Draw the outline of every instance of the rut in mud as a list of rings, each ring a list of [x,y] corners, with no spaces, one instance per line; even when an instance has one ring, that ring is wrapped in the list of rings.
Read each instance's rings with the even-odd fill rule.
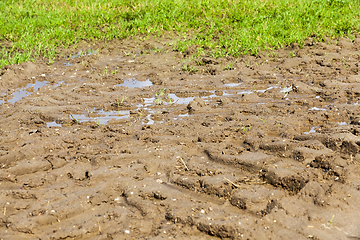
[[[339,239],[360,238],[360,118],[359,109],[360,87],[359,63],[360,35],[352,42],[346,39],[330,40],[326,43],[313,43],[310,38],[302,50],[296,46],[255,57],[213,59],[206,57],[196,61],[185,62],[191,50],[184,53],[175,52],[152,39],[145,43],[132,41],[113,42],[101,50],[62,59],[50,66],[40,63],[27,63],[8,67],[1,73],[0,94],[0,190],[0,234],[2,239],[158,239],[166,238],[187,239]]]

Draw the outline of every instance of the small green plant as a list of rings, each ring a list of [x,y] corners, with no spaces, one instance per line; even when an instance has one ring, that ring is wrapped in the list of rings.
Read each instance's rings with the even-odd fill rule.
[[[250,125],[252,124],[245,125],[241,123],[240,122],[240,126],[238,129],[238,126],[235,126],[235,131],[239,131],[240,129],[244,132],[250,131],[252,126]]]
[[[188,65],[183,65],[182,68],[183,71],[186,71],[190,73],[194,73],[198,71],[197,69],[192,66],[191,67],[189,63]]]
[[[294,51],[291,51],[290,53],[290,57],[293,58],[296,56]]]
[[[336,215],[333,215],[330,221],[330,224],[334,223],[333,222],[334,216]]]
[[[116,99],[115,104],[117,107],[118,107],[125,102],[128,97],[124,96],[120,99],[122,100]]]
[[[160,92],[156,93],[155,96],[155,103],[159,105],[161,105],[163,103],[166,89],[164,88],[165,89],[161,89]]]
[[[224,69],[225,70],[233,70],[234,68],[234,63],[229,63],[229,65],[228,63]]]
[[[168,94],[167,98],[168,96],[168,100],[171,105],[172,101],[172,100]]]
[[[118,71],[119,67],[118,67],[114,70],[110,72],[113,74],[113,75],[117,73],[118,73]]]
[[[70,115],[71,117],[73,121],[74,121],[78,124],[80,124],[80,121],[75,118],[71,113]]]
[[[160,53],[162,49],[158,48],[155,46],[154,49],[155,54],[156,53]]]
[[[139,114],[138,121],[140,121],[142,117],[143,111],[141,110]]]

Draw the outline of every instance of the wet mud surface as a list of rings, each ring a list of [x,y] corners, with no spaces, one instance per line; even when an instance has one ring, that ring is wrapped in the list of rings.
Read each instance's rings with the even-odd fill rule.
[[[25,63],[5,68],[0,75],[0,234],[2,239],[240,239],[360,239],[360,114],[359,110],[360,88],[360,36],[352,42],[346,39],[330,40],[326,43],[314,43],[309,39],[301,50],[296,46],[270,53],[263,53],[258,57],[246,56],[238,58],[187,60],[191,49],[184,53],[177,52],[155,40],[113,42],[98,51],[92,51],[90,46],[84,46],[85,53],[73,53],[49,66],[41,63]]]

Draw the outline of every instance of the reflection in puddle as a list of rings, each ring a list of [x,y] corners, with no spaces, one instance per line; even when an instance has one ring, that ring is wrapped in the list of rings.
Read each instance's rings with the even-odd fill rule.
[[[53,84],[53,88],[55,88],[59,86],[62,86],[64,83],[64,81],[61,81],[56,84],[54,86]]]
[[[36,83],[30,83],[20,90],[17,90],[9,96],[11,96],[11,99],[7,100],[0,100],[0,105],[4,103],[4,102],[8,102],[13,104],[17,102],[25,97],[30,95],[41,87],[47,84],[49,82],[45,81],[41,82],[39,81],[34,82]]]
[[[215,90],[213,90],[209,92],[213,93],[212,94],[208,96],[204,96],[200,98],[205,99],[206,104],[208,102],[210,98],[219,97],[215,94]]]
[[[347,125],[347,122],[340,122],[339,124],[340,126],[344,126]]]
[[[358,100],[354,103],[351,101],[350,101],[345,104],[349,104],[352,105],[350,104],[355,105],[359,105],[359,100]]]
[[[145,81],[139,81],[135,79],[128,79],[123,81],[125,82],[121,84],[116,85],[119,86],[123,86],[131,88],[140,88],[144,87],[151,86],[153,85],[151,81],[148,79]]]
[[[178,118],[188,117],[189,115],[189,113],[184,113],[186,114],[180,114],[176,117],[172,118],[175,120],[178,120]]]
[[[224,84],[224,86],[231,87],[235,87],[241,85],[241,83],[227,83],[229,84]]]
[[[316,129],[320,128],[318,127],[320,126],[314,126],[316,127],[312,127],[309,132],[304,132],[304,134],[316,133]]]
[[[147,107],[153,105],[155,100],[155,97],[151,97],[153,98],[143,98],[144,102],[144,106]]]
[[[93,112],[86,114],[74,114],[70,115],[71,118],[80,123],[85,122],[91,121],[95,121],[97,124],[102,125],[107,124],[108,121],[113,120],[117,120],[129,118],[130,114],[130,110],[114,111],[106,112],[102,110],[94,112]]]
[[[144,118],[148,121],[147,122],[146,124],[150,125],[153,125],[155,123],[154,120],[152,120],[150,115],[148,115]],[[145,124],[145,123],[143,119],[142,124]]]
[[[69,63],[71,62],[67,62],[63,65],[66,66],[73,66],[75,64]]]
[[[327,110],[323,108],[313,107],[308,110],[310,111],[314,111],[312,110],[319,111],[325,111]]]
[[[194,100],[195,97],[188,97],[184,98],[178,97],[174,94],[168,94],[169,97],[173,100],[175,101],[172,103],[179,104],[186,104],[186,105],[190,103],[193,99]]]
[[[142,119],[141,124],[152,125],[156,123],[158,124],[162,124],[164,122],[162,121],[157,121],[152,119],[151,116],[151,115],[155,113],[154,111],[150,111],[151,113],[152,114],[148,114],[145,118]]]
[[[73,59],[76,58],[81,57],[88,56],[92,54],[97,52],[98,51],[91,49],[87,49],[89,50],[82,52],[84,51],[81,51],[77,54],[71,56],[69,57]]]
[[[163,101],[161,101],[161,104],[165,105],[172,104],[184,104],[186,105],[190,103],[195,97],[187,97],[185,98],[177,97],[176,94],[168,94],[168,98],[172,99],[171,100],[171,102]],[[144,102],[144,107],[148,107],[154,104],[158,101],[155,97],[151,97],[153,98],[143,98]],[[166,100],[168,100],[167,97]]]
[[[291,85],[290,87],[286,87],[282,88],[280,92],[284,93],[288,93],[293,90]]]
[[[237,94],[249,94],[254,93],[254,90],[245,90],[237,92]],[[255,91],[261,92],[262,92],[262,91],[263,90],[257,90]],[[263,91],[263,92],[265,92],[265,90]]]
[[[62,127],[62,125],[57,123],[54,121],[52,122],[47,122],[46,125],[48,127]]]

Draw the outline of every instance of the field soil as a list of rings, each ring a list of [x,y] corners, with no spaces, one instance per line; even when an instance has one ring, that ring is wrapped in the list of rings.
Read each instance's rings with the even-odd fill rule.
[[[75,50],[63,50],[62,57],[50,66],[41,60],[4,67],[0,74],[0,239],[246,239],[360,239],[360,74],[360,35],[353,41],[346,39],[328,39],[324,42],[316,43],[309,38],[302,49],[295,44],[277,51],[264,52],[257,56],[230,57],[217,59],[206,56],[196,59],[191,58],[196,48],[190,48],[184,52],[174,52],[168,40],[152,38],[145,41],[134,39],[93,44],[84,42]]]

